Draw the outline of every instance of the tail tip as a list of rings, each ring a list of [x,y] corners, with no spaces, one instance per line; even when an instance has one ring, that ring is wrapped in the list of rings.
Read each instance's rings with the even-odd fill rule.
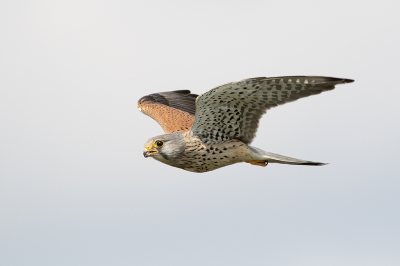
[[[302,165],[315,166],[319,166],[328,165],[329,163],[313,162],[307,162],[299,164]]]
[[[352,83],[356,80],[351,79],[344,79],[344,83]]]

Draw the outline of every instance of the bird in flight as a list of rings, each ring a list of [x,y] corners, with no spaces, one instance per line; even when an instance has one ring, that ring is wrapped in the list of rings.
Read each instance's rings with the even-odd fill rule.
[[[244,162],[260,166],[265,166],[269,163],[276,163],[296,165],[324,165],[324,163],[296,159],[264,151],[250,145],[255,137],[261,117],[271,108],[305,97],[334,89],[337,84],[351,83],[355,80],[338,78],[313,76],[268,77],[253,78],[227,83],[212,89],[200,95],[191,94],[190,90],[183,90],[155,93],[142,97],[138,102],[138,107],[140,111],[156,120],[161,126],[166,134],[150,138],[145,144],[144,157],[151,157],[163,163],[192,172],[206,172],[240,162]]]

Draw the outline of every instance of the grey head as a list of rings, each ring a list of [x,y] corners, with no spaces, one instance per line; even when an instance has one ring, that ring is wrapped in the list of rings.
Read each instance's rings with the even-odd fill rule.
[[[161,135],[151,138],[145,142],[145,148],[143,154],[145,158],[152,157],[157,160],[164,162],[176,159],[182,156],[185,150],[186,145],[183,134],[182,132],[176,132],[168,134]]]

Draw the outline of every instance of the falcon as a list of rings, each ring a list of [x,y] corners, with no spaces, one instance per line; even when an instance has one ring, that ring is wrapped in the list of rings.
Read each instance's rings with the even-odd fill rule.
[[[269,163],[276,163],[294,165],[324,165],[324,163],[296,159],[264,151],[250,145],[255,137],[261,117],[271,108],[306,97],[334,89],[337,84],[351,83],[355,80],[339,78],[312,76],[267,77],[253,78],[227,83],[212,89],[200,95],[193,94],[188,90],[181,90],[155,93],[142,97],[138,102],[138,107],[140,111],[156,120],[161,126],[166,134],[150,138],[145,144],[144,157],[151,157],[165,164],[193,172],[206,172],[240,162],[244,162],[260,166],[265,166]]]

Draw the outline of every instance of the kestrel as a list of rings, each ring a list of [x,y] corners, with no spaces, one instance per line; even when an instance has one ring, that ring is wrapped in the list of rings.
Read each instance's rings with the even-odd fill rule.
[[[156,120],[161,126],[166,134],[150,138],[145,144],[144,157],[151,157],[163,163],[192,172],[208,172],[234,163],[245,162],[254,165],[265,166],[269,163],[276,163],[298,165],[325,165],[323,163],[301,160],[263,151],[250,145],[255,137],[261,117],[269,109],[305,97],[334,89],[337,84],[351,83],[355,80],[329,77],[307,76],[268,77],[253,78],[227,83],[212,89],[198,96],[186,90],[155,93],[142,97],[138,102],[138,107],[140,111]]]

